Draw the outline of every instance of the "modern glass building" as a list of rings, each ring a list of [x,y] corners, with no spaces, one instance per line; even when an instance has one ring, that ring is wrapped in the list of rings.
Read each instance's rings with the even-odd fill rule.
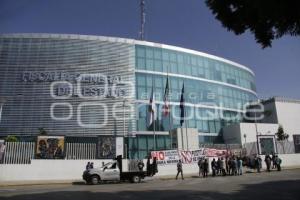
[[[256,91],[253,72],[248,68],[240,64],[212,55],[188,49],[167,45],[129,39],[95,36],[60,34],[6,34],[0,36],[0,96],[1,102],[0,117],[0,134],[38,135],[38,128],[43,128],[51,135],[59,135],[89,137],[105,137],[109,136],[126,138],[126,148],[129,157],[144,157],[149,151],[154,149],[153,125],[147,125],[148,104],[152,89],[155,94],[157,113],[155,124],[155,136],[156,149],[171,149],[169,130],[179,127],[179,103],[183,82],[185,89],[186,120],[183,126],[197,129],[200,143],[223,143],[221,131],[223,126],[241,121],[245,104],[256,99]],[[165,117],[162,112],[163,99],[168,76],[169,83],[169,103],[171,107],[170,116]]]

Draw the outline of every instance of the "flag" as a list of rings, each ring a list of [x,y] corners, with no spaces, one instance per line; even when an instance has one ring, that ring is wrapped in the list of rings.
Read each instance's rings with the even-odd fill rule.
[[[163,114],[165,117],[169,115],[170,111],[168,99],[169,95],[169,91],[168,76],[167,79],[165,90],[164,97],[163,99],[164,103],[162,110],[163,112]]]
[[[148,127],[150,127],[153,122],[154,122],[156,114],[155,98],[154,96],[153,87],[152,88],[152,89],[149,102],[148,109]]]
[[[181,95],[180,104],[180,124],[182,127],[182,123],[183,125],[185,119],[184,119],[185,117],[184,108],[185,110],[184,105],[185,107],[184,103],[185,105],[184,94],[184,83],[183,83]]]

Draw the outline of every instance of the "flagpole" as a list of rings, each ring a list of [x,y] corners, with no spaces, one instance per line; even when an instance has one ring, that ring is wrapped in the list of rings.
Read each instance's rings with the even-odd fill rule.
[[[156,111],[155,96],[155,91],[153,85],[154,87],[154,82],[152,82],[153,94],[153,100],[154,108],[152,113],[153,117],[152,115],[153,121],[153,136],[154,142],[153,140],[154,144],[154,151],[156,151],[156,132],[155,134],[156,125],[155,121],[156,121],[155,113]]]
[[[188,137],[188,130],[186,116],[186,108],[184,112],[185,117],[185,121],[186,133],[186,138],[187,146],[187,150],[189,150],[189,146]]]
[[[170,86],[168,76],[169,70],[169,66],[167,66],[167,81],[168,89],[168,93],[166,99],[167,97],[167,102],[169,103],[168,107],[169,111],[168,115],[169,113],[169,133],[171,142],[170,143],[170,149],[173,149],[173,144],[172,146],[173,142],[173,138],[171,132],[171,105],[169,99],[170,101],[169,97],[170,91]]]
[[[183,107],[185,107],[184,103],[185,105],[184,98],[184,81],[183,84],[181,94],[180,103],[181,115],[180,113],[181,117],[180,123],[181,127],[181,132],[182,146],[183,151],[184,149],[184,144],[183,129],[183,124],[185,121],[185,108]]]
[[[181,132],[182,146],[182,150],[184,150],[184,143],[183,132],[183,128],[181,124]]]
[[[154,151],[156,151],[156,136],[155,131],[156,127],[155,129],[156,123],[155,122],[156,118],[155,120],[155,116],[154,112],[152,113],[153,117],[153,132],[154,146]]]

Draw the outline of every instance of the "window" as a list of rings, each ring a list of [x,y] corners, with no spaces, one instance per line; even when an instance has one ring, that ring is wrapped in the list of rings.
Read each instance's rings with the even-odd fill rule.
[[[162,70],[162,62],[160,60],[156,60],[155,59],[154,64],[155,71],[157,71],[161,72]]]
[[[184,62],[183,55],[181,54],[179,54],[177,55],[178,63],[183,63]]]
[[[173,62],[177,62],[176,54],[172,52],[170,54],[170,61]]]
[[[163,50],[162,56],[164,61],[169,61],[169,55],[167,51],[165,50]]]
[[[157,60],[161,60],[162,58],[162,54],[161,49],[157,48],[155,48],[154,51],[154,58]]]
[[[145,69],[145,59],[143,58],[137,58],[137,68],[140,69]]]
[[[137,78],[137,85],[140,86],[146,86],[146,77],[143,75],[138,75]]]
[[[154,69],[154,61],[151,59],[147,59],[146,62],[146,70],[153,71]]]
[[[205,120],[203,122],[203,130],[202,128],[203,132],[209,132],[208,122],[209,121]]]
[[[146,50],[146,58],[151,59],[154,57],[154,53],[152,48],[147,47]]]
[[[209,126],[209,132],[213,133],[217,133],[216,132],[214,121],[210,120],[209,122],[208,120]]]
[[[177,63],[171,63],[170,66],[169,71],[170,73],[174,73],[177,74],[178,72],[178,70]]]
[[[147,150],[147,143],[146,139],[148,139],[144,136],[139,136],[138,138],[138,142],[139,150]]]
[[[141,46],[137,46],[136,51],[137,49],[137,56],[140,57],[145,57],[145,48]]]

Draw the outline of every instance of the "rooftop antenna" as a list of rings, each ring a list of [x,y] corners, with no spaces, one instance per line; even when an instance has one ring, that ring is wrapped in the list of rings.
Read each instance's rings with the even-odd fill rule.
[[[144,40],[144,36],[145,32],[144,34],[145,23],[145,19],[146,15],[145,10],[145,0],[140,0],[141,17],[141,25],[140,36],[140,40]]]

